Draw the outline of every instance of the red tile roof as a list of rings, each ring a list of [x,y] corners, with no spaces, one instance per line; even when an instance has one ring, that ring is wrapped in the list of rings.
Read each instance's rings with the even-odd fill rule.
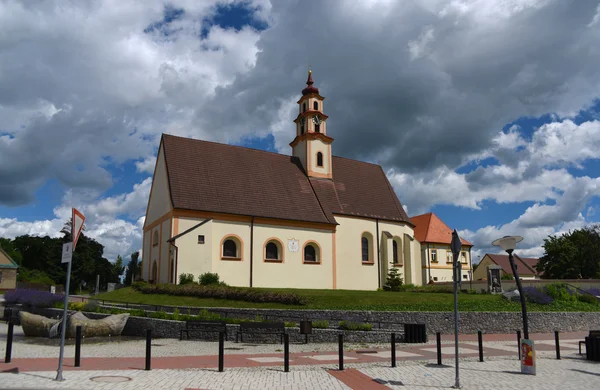
[[[513,255],[515,262],[517,266],[517,272],[521,275],[526,275],[530,276],[539,274],[534,267],[537,263],[539,259],[531,258],[522,258],[515,254]],[[512,270],[510,264],[508,255],[496,254],[486,254],[496,265],[501,266],[504,272],[508,274],[512,275]]]
[[[339,157],[332,157],[333,180],[308,178],[298,158],[254,149],[163,134],[162,139],[173,208],[192,210],[335,224],[334,213],[406,222],[411,224],[381,167],[377,165]]]
[[[452,234],[453,230],[451,229],[438,217],[433,212],[428,213],[416,216],[410,218],[411,222],[415,225],[415,237],[419,242],[426,243],[450,244],[452,240]],[[462,238],[461,239],[462,245],[467,246],[473,246],[470,242]]]

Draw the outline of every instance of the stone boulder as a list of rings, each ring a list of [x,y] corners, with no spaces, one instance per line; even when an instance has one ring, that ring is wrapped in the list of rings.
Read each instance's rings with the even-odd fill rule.
[[[109,316],[102,319],[90,319],[80,312],[76,312],[70,317],[67,332],[67,337],[72,338],[76,338],[76,326],[82,326],[82,335],[86,337],[120,336],[130,315],[129,313],[125,313]]]
[[[61,319],[53,319],[23,311],[19,311],[20,322],[25,336],[34,337],[51,337],[51,330],[53,327],[55,331],[56,330]]]

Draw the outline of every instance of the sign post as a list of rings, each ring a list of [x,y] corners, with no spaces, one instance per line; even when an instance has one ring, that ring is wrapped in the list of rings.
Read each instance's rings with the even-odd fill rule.
[[[62,263],[67,263],[67,272],[66,276],[64,304],[61,328],[61,336],[59,360],[59,364],[55,381],[64,381],[62,374],[65,338],[67,323],[67,315],[69,291],[71,269],[72,265],[72,253],[75,249],[76,244],[82,229],[85,218],[79,211],[74,208],[72,210],[71,230],[72,242],[63,244]]]
[[[462,245],[456,229],[455,228],[452,234],[451,249],[453,256],[453,268],[454,290],[454,303],[455,325],[455,370],[456,368],[455,384],[452,388],[460,389],[459,368],[459,344],[458,335],[459,329],[458,296],[458,291],[459,283],[461,283],[461,265],[459,259],[460,250]]]

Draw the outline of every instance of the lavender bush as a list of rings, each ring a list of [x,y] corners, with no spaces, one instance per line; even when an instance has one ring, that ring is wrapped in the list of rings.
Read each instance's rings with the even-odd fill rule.
[[[600,296],[600,289],[596,288],[591,288],[585,291],[595,296]]]
[[[13,290],[5,293],[4,296],[4,300],[9,304],[19,304],[37,307],[52,307],[56,303],[64,300],[64,295],[54,294],[46,291],[30,290]]]
[[[523,287],[523,293],[528,301],[532,303],[540,304],[545,305],[553,303],[554,299],[545,292],[547,291],[543,291],[535,287]]]

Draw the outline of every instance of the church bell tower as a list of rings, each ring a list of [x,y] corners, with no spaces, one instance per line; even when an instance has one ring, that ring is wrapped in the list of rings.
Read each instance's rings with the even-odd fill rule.
[[[327,130],[326,121],[328,116],[323,113],[323,102],[325,98],[320,95],[318,88],[313,86],[312,71],[308,70],[307,86],[302,91],[302,96],[298,102],[299,109],[297,117],[294,121],[296,125],[296,138],[289,144],[292,148],[292,155],[299,158],[306,172],[309,177],[328,179],[332,179],[332,169],[331,146],[333,138],[327,136]]]

